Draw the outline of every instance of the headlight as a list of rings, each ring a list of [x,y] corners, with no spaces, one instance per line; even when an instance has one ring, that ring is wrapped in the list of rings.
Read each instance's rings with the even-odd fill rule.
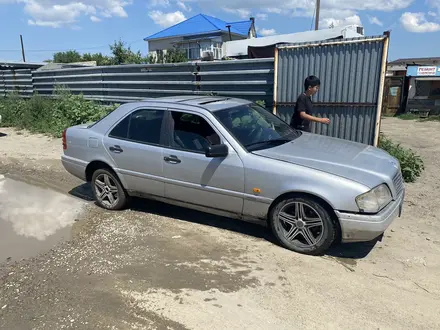
[[[356,197],[356,202],[361,212],[372,213],[377,213],[392,200],[391,192],[386,184],[382,184],[363,194]]]

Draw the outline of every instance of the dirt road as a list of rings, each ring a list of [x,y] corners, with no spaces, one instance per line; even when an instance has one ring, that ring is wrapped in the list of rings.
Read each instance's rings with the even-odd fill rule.
[[[438,202],[440,198],[440,123],[421,123],[396,119],[384,119],[382,129],[387,135],[416,150],[424,158],[426,171],[416,183],[407,185],[407,194],[403,217],[397,220],[386,233],[381,243],[342,245],[323,257],[309,257],[293,253],[274,244],[272,236],[263,227],[151,202],[136,200],[131,209],[121,212],[106,212],[87,200],[90,189],[65,173],[58,160],[62,142],[35,135],[20,135],[9,129],[0,129],[0,161],[0,174],[6,174],[9,187],[0,215],[12,224],[11,236],[28,234],[21,244],[21,254],[14,254],[16,248],[7,250],[10,254],[0,266],[0,329],[293,329],[338,328],[355,329],[440,329],[440,219]],[[38,241],[43,245],[46,237],[56,237],[53,247],[37,245],[37,232],[43,239]],[[33,225],[35,230],[17,231],[17,218],[22,229]],[[14,201],[15,197],[21,202],[19,207]]]

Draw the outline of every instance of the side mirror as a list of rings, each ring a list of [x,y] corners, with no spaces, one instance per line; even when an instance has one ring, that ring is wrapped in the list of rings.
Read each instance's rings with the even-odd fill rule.
[[[226,157],[228,154],[228,149],[227,145],[223,144],[219,144],[217,145],[212,145],[207,147],[205,151],[205,156],[208,157]]]

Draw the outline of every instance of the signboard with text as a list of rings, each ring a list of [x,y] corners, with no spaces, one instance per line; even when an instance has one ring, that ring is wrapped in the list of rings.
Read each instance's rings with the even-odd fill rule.
[[[440,66],[408,66],[407,71],[407,76],[415,76],[413,77],[420,76],[418,77],[440,76]]]

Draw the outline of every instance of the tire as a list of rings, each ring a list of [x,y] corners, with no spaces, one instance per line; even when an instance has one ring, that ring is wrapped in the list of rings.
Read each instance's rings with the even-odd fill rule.
[[[299,253],[309,255],[321,255],[325,253],[336,239],[337,235],[337,227],[329,213],[318,201],[312,198],[303,196],[295,196],[291,195],[278,202],[271,210],[269,214],[269,224],[273,233],[281,245],[286,248]],[[300,211],[299,216],[296,210]]]
[[[93,174],[91,183],[94,196],[97,204],[101,207],[108,210],[120,210],[124,208],[127,204],[128,200],[128,196],[119,179],[114,172],[108,169],[97,169]]]

